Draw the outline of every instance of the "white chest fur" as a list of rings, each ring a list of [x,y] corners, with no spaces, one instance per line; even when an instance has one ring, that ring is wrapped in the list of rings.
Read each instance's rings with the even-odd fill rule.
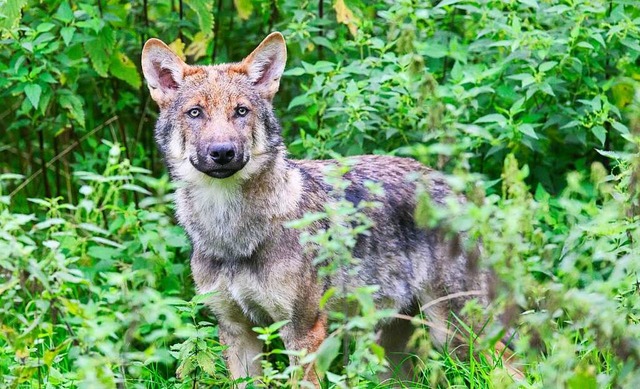
[[[219,258],[230,259],[248,257],[265,237],[269,229],[268,216],[253,207],[250,200],[246,199],[237,183],[200,186],[193,186],[178,189],[176,196],[177,216],[180,224],[184,226],[193,243],[195,248],[205,255]]]
[[[257,324],[265,325],[270,322],[290,319],[294,311],[294,305],[302,283],[299,277],[301,263],[298,258],[294,257],[275,262],[273,267],[263,272],[256,272],[250,268],[238,267],[235,272],[221,271],[203,278],[201,271],[208,267],[201,262],[191,262],[199,293],[216,292],[207,302],[217,316],[227,318],[237,316],[238,309],[242,310],[243,315]]]
[[[285,170],[283,166],[276,166],[280,173],[263,185],[269,189],[262,191],[247,189],[247,183],[237,178],[231,177],[223,180],[207,179],[179,188],[176,193],[177,218],[191,238],[194,248],[205,254],[225,259],[236,259],[250,256],[271,230],[276,227],[275,223],[282,223],[282,218],[294,211],[302,194],[302,183],[299,170]],[[284,161],[279,161],[276,165],[283,165]]]
[[[243,189],[239,180],[207,180],[206,185],[189,185],[178,189],[176,195],[177,217],[190,236],[196,256],[192,260],[192,271],[199,293],[217,292],[208,303],[217,315],[233,314],[239,307],[245,315],[257,323],[289,319],[293,312],[293,304],[298,293],[301,261],[300,253],[286,250],[277,252],[263,251],[259,270],[251,266],[244,266],[241,262],[253,261],[257,246],[274,238],[274,232],[282,229],[281,223],[294,214],[302,194],[302,183],[299,170],[287,170],[276,180],[269,181],[269,185],[252,190]],[[227,263],[221,267],[212,266],[212,261],[221,261]]]

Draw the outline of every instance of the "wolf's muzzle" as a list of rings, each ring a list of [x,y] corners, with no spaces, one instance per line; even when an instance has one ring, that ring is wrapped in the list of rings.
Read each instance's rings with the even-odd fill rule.
[[[220,165],[226,165],[234,159],[236,153],[235,148],[233,143],[229,142],[223,143],[215,143],[210,145],[207,149],[207,153],[211,158],[214,162]]]
[[[197,154],[196,160],[191,160],[192,165],[198,170],[214,178],[226,178],[231,176],[244,167],[248,163],[244,159],[244,153],[236,147],[235,143],[229,142],[222,142],[218,143],[211,143],[199,148]]]

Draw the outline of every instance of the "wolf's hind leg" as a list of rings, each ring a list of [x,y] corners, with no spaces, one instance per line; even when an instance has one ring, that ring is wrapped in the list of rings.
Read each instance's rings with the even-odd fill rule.
[[[327,333],[327,318],[325,313],[315,314],[316,320],[306,320],[294,321],[284,326],[280,332],[285,345],[288,350],[305,350],[309,353],[315,353],[326,337]],[[304,374],[303,379],[313,384],[316,388],[320,388],[319,378],[315,370],[314,364],[303,365]],[[291,356],[290,361],[292,365],[299,363],[298,358]]]
[[[408,343],[415,329],[410,320],[402,319],[395,319],[392,321],[384,324],[380,329],[378,344],[385,349],[385,355],[389,363],[389,371],[381,375],[381,380],[396,379],[402,381],[407,381],[412,379],[414,375],[411,353],[408,347]]]

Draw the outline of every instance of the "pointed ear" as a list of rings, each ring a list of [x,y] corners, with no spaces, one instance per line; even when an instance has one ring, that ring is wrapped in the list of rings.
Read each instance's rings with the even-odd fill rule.
[[[177,90],[183,81],[185,69],[188,67],[166,44],[159,40],[152,38],[146,42],[142,51],[142,69],[150,91],[152,98],[162,107],[173,99]]]
[[[248,56],[241,63],[246,73],[257,88],[262,96],[268,99],[272,99],[279,87],[281,77],[285,67],[286,61],[286,45],[282,34],[278,32],[274,32],[267,36],[255,50]]]

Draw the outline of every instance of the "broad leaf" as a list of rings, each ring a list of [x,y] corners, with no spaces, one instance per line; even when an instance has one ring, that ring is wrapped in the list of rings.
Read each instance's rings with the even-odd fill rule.
[[[139,89],[142,83],[140,75],[135,65],[125,54],[121,53],[116,53],[111,57],[110,72],[113,76],[126,82],[134,88]]]
[[[37,110],[40,99],[42,92],[42,88],[40,85],[36,84],[30,84],[26,86],[25,85],[24,91],[29,101],[35,110],[36,108]]]

